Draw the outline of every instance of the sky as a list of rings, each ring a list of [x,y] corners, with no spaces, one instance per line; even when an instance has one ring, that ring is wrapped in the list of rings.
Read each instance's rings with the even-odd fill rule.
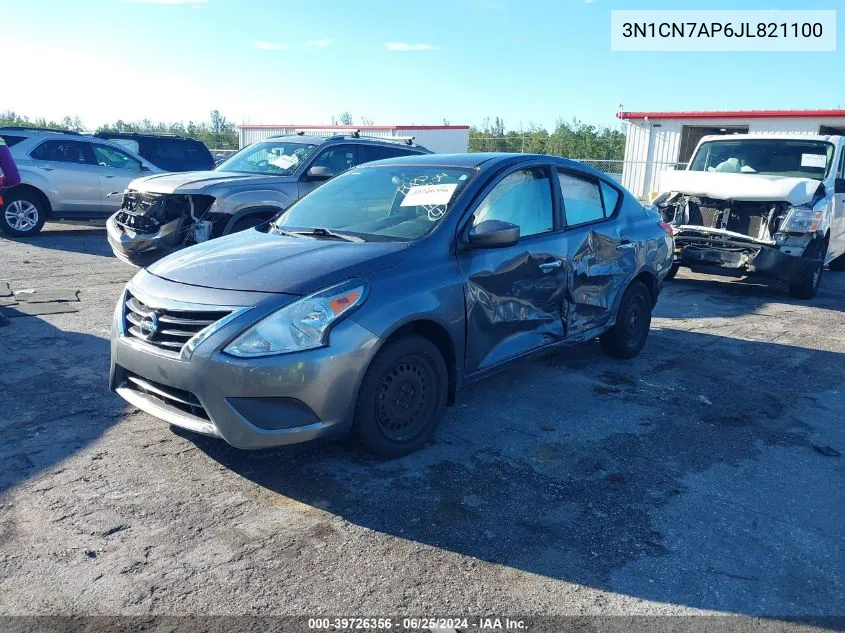
[[[597,125],[618,126],[617,111],[831,108],[845,107],[844,57],[841,44],[836,52],[794,53],[638,53],[610,51],[610,10],[615,9],[836,9],[841,0],[695,1],[623,0],[341,0],[0,0],[0,110],[55,120],[76,115],[89,127],[117,120],[205,121],[214,108],[236,123],[326,124],[342,111],[349,111],[357,124],[365,117],[377,124],[479,124],[499,116],[510,130],[537,124],[552,129],[557,120],[574,118]],[[837,16],[837,32],[844,33],[845,8]]]

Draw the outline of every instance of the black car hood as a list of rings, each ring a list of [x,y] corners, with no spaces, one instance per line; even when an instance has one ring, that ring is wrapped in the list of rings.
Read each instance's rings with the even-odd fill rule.
[[[148,272],[171,281],[204,287],[232,290],[295,294],[307,294],[344,279],[359,276],[393,265],[402,260],[407,242],[353,242],[305,237],[287,237],[255,229],[251,229],[187,248],[162,259],[148,267]]]

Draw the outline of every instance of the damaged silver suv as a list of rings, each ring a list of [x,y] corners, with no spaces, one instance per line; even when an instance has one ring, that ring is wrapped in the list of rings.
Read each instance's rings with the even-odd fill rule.
[[[128,263],[143,266],[181,248],[263,224],[285,210],[296,201],[330,179],[362,163],[389,158],[432,153],[427,148],[414,144],[411,138],[398,139],[365,137],[355,131],[342,135],[326,136],[293,135],[273,137],[244,148],[212,171],[171,173],[135,179],[124,192],[121,208],[107,222],[108,240],[116,257]]]
[[[808,300],[816,295],[826,263],[832,271],[845,271],[845,137],[835,136],[732,135],[703,137],[686,171],[665,171],[660,180],[661,193],[654,202],[666,221],[672,225],[676,244],[675,260],[670,279],[682,265],[695,271],[735,276],[760,275],[788,282],[791,296]]]

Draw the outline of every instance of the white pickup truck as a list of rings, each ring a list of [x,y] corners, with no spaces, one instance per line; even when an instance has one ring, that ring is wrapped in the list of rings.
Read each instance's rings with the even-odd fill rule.
[[[832,272],[845,270],[845,139],[840,136],[754,135],[706,136],[700,142],[686,170],[664,172],[660,178],[660,193],[653,203],[673,228],[676,245],[675,263],[669,278],[682,266],[703,272],[740,276],[755,274],[788,281],[791,296],[804,299],[815,297],[826,264]]]

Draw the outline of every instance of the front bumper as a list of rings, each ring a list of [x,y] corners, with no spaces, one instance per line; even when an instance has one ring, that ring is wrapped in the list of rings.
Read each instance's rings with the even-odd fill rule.
[[[126,263],[137,266],[146,266],[182,247],[179,239],[184,221],[181,217],[162,226],[156,233],[146,234],[130,232],[122,228],[116,221],[117,212],[109,218],[106,223],[107,238],[115,256],[120,260]]]
[[[110,388],[136,407],[175,426],[223,439],[237,448],[256,449],[343,435],[351,426],[359,386],[380,341],[378,337],[347,317],[330,332],[330,346],[296,353],[255,359],[241,359],[223,354],[221,350],[237,335],[284,303],[279,297],[255,294],[258,302],[202,341],[187,360],[164,354],[144,342],[123,333],[122,310],[116,310],[111,347]],[[168,296],[183,296],[185,286],[155,278],[157,288],[169,288]],[[232,305],[232,293],[218,291],[217,305]],[[129,286],[133,293],[143,292],[138,287]],[[140,273],[141,278],[153,278],[147,273]],[[149,297],[150,305],[155,305],[155,298]],[[245,293],[235,293],[241,301]]]
[[[775,246],[747,240],[718,238],[710,239],[698,237],[686,239],[681,233],[675,236],[676,244],[676,263],[689,268],[694,271],[732,276],[759,275],[773,278],[796,284],[804,279],[810,270],[819,265],[817,260],[783,253]]]

